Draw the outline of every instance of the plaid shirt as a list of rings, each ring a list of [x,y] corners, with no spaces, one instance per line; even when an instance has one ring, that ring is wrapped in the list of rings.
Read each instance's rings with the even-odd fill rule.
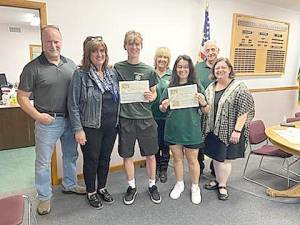
[[[253,98],[251,94],[244,83],[234,80],[233,80],[223,93],[218,104],[217,114],[214,116],[214,109],[215,87],[216,83],[214,82],[205,90],[207,100],[211,108],[210,112],[204,116],[203,125],[204,136],[206,137],[208,133],[213,132],[224,143],[228,146],[231,135],[235,127],[237,119],[243,114],[248,113],[246,122],[244,126],[245,131],[244,134],[247,140],[248,139],[249,131],[248,127],[250,121],[254,118],[255,110],[254,102]]]

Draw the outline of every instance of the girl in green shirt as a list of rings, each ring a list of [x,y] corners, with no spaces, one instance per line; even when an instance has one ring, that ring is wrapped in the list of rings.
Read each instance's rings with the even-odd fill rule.
[[[160,110],[163,112],[169,112],[166,118],[165,131],[165,141],[168,142],[174,158],[174,168],[176,179],[176,183],[170,194],[171,199],[178,199],[184,190],[183,173],[183,156],[185,155],[187,159],[192,183],[191,190],[191,201],[195,204],[201,203],[201,195],[199,185],[200,169],[199,164],[197,159],[199,148],[203,147],[203,144],[201,128],[201,114],[209,112],[209,107],[203,94],[204,92],[203,87],[199,86],[197,83],[193,63],[190,57],[186,55],[180,55],[175,62],[169,87],[172,87],[196,84],[198,90],[195,94],[195,97],[199,103],[198,107],[183,108],[177,109],[169,109],[170,103],[167,90],[164,91],[161,99]]]

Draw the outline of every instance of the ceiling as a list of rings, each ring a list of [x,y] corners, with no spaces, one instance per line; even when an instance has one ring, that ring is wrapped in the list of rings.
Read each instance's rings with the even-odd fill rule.
[[[29,23],[28,20],[29,14],[33,14],[37,17],[39,17],[39,12],[38,10],[34,10],[21,8],[10,7],[0,6],[0,23],[2,23],[14,25],[30,25],[30,21]],[[257,2],[264,3],[272,5],[291,10],[295,11],[300,13],[300,1],[298,0],[251,0]],[[252,1],[248,0],[246,1],[250,2]]]
[[[300,1],[298,0],[254,0],[254,1],[262,3],[265,3],[271,5],[276,6],[287,9],[299,12],[300,14]]]

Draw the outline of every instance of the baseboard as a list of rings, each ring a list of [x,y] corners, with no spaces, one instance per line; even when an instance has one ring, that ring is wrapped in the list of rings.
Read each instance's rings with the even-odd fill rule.
[[[117,164],[110,166],[109,172],[112,173],[122,171],[124,170],[124,168],[123,164]],[[146,161],[144,160],[137,160],[133,162],[135,167],[139,166],[141,167],[145,167],[146,163]],[[82,180],[83,178],[83,174],[78,174],[77,176],[78,180]],[[61,184],[62,180],[61,176],[59,179],[58,177],[58,183],[54,185],[58,185]]]

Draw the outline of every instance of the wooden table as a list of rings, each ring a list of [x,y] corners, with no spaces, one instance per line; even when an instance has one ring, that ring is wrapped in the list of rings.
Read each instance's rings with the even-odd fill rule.
[[[275,145],[279,147],[284,151],[292,154],[298,157],[300,157],[300,144],[293,144],[289,142],[276,133],[275,130],[286,129],[288,128],[278,125],[267,128],[265,129],[266,134],[271,142]],[[271,196],[272,197],[287,197],[300,198],[300,184],[298,184],[288,189],[280,191],[270,188],[269,187],[266,191],[267,195]],[[297,128],[300,128],[300,122],[297,122],[293,124],[295,124]]]

